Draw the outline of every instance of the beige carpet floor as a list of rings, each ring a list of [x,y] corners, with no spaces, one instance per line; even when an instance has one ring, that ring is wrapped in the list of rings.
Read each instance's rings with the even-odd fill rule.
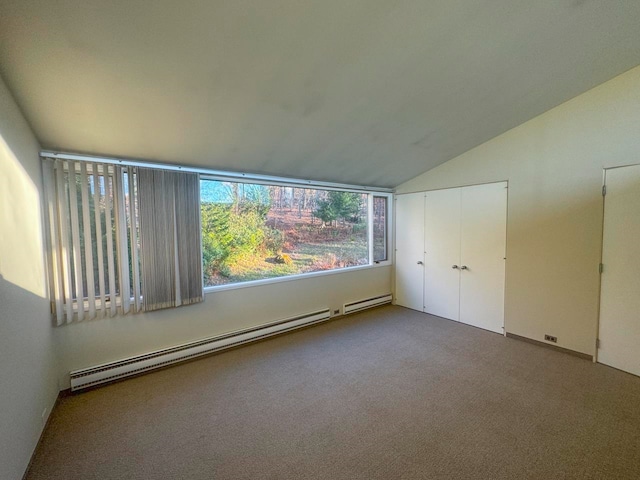
[[[55,410],[27,478],[40,479],[208,479],[640,479],[640,378],[579,358],[403,308],[387,306],[63,399]]]

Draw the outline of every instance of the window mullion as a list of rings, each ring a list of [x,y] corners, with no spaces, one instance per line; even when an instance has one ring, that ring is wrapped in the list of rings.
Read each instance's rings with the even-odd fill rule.
[[[368,264],[371,265],[374,263],[374,203],[374,198],[373,194],[367,194],[367,226],[368,248]]]

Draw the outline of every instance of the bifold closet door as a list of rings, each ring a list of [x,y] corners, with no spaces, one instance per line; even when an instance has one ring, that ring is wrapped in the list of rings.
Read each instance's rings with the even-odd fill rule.
[[[423,312],[424,244],[424,192],[414,194],[398,195],[395,201],[396,215],[395,213],[396,233],[395,243],[396,253],[396,276],[395,280],[396,288],[396,304]]]
[[[424,234],[425,270],[425,279],[424,312],[457,321],[459,316],[460,276],[460,233],[461,191],[460,187],[426,192],[425,198]]]
[[[506,182],[502,182],[461,188],[460,228],[460,322],[499,333],[504,332],[504,309],[507,197],[508,190]]]
[[[604,201],[604,220],[601,289],[598,360],[599,362],[636,375],[640,375],[640,166],[631,166],[606,170],[606,195]]]

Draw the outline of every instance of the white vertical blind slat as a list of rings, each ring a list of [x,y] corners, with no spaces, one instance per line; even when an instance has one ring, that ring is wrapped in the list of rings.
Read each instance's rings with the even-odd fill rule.
[[[64,291],[62,298],[66,308],[66,323],[71,322],[73,318],[73,303],[71,261],[71,253],[72,249],[69,236],[69,216],[68,209],[69,201],[65,185],[64,162],[56,159],[55,163],[57,203],[57,211],[60,230],[60,243],[62,267],[62,276],[64,284]]]
[[[91,215],[88,191],[89,187],[87,171],[87,164],[84,162],[80,162],[80,183],[82,207],[82,218],[84,238],[85,266],[85,271],[87,283],[86,287],[88,302],[88,318],[94,318],[96,313],[95,290],[94,266],[93,262],[92,233],[90,217]]]
[[[56,221],[57,214],[56,187],[55,182],[54,165],[50,162],[46,162],[44,166],[45,171],[44,178],[44,182],[46,194],[49,232],[50,236],[50,247],[51,291],[53,297],[55,312],[56,324],[61,325],[64,320],[64,293],[61,276],[62,272],[62,268],[59,243],[58,226]]]
[[[113,206],[112,200],[115,192],[113,181],[113,177],[109,176],[109,165],[105,164],[103,165],[105,196],[105,225],[107,245],[107,263],[109,290],[109,308],[110,316],[114,316],[117,312],[116,294],[115,267],[113,241],[113,226],[111,213]]]
[[[100,309],[103,316],[106,312],[105,280],[104,269],[104,261],[102,237],[102,216],[101,212],[103,208],[101,200],[102,196],[101,191],[101,177],[99,174],[99,167],[96,163],[92,165],[93,181],[93,189],[94,211],[96,234],[97,263],[98,265],[98,280],[100,300]]]
[[[82,271],[82,263],[80,243],[80,234],[77,193],[77,177],[75,169],[75,163],[71,162],[67,162],[68,169],[70,210],[71,226],[71,232],[73,248],[73,262],[75,277],[75,298],[78,305],[77,312],[78,320],[81,321],[84,319],[84,291]]]
[[[129,194],[129,212],[130,240],[131,262],[132,266],[133,288],[134,301],[133,306],[134,313],[141,310],[140,289],[140,279],[138,259],[138,247],[137,218],[135,200],[135,189],[134,169],[132,166],[129,170],[128,178]]]
[[[118,262],[120,286],[120,295],[122,312],[126,314],[130,311],[130,293],[129,270],[129,259],[127,241],[127,230],[124,201],[125,201],[123,182],[123,174],[126,169],[116,165],[114,173],[114,211],[116,211],[116,244],[118,255]]]

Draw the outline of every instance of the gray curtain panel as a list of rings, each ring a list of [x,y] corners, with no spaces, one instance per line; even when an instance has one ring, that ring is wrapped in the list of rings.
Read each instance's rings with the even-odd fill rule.
[[[145,168],[138,168],[137,174],[140,230],[141,282],[142,289],[143,309],[149,311],[201,302],[203,298],[202,261],[200,234],[200,202],[199,175],[195,173],[187,173]]]

